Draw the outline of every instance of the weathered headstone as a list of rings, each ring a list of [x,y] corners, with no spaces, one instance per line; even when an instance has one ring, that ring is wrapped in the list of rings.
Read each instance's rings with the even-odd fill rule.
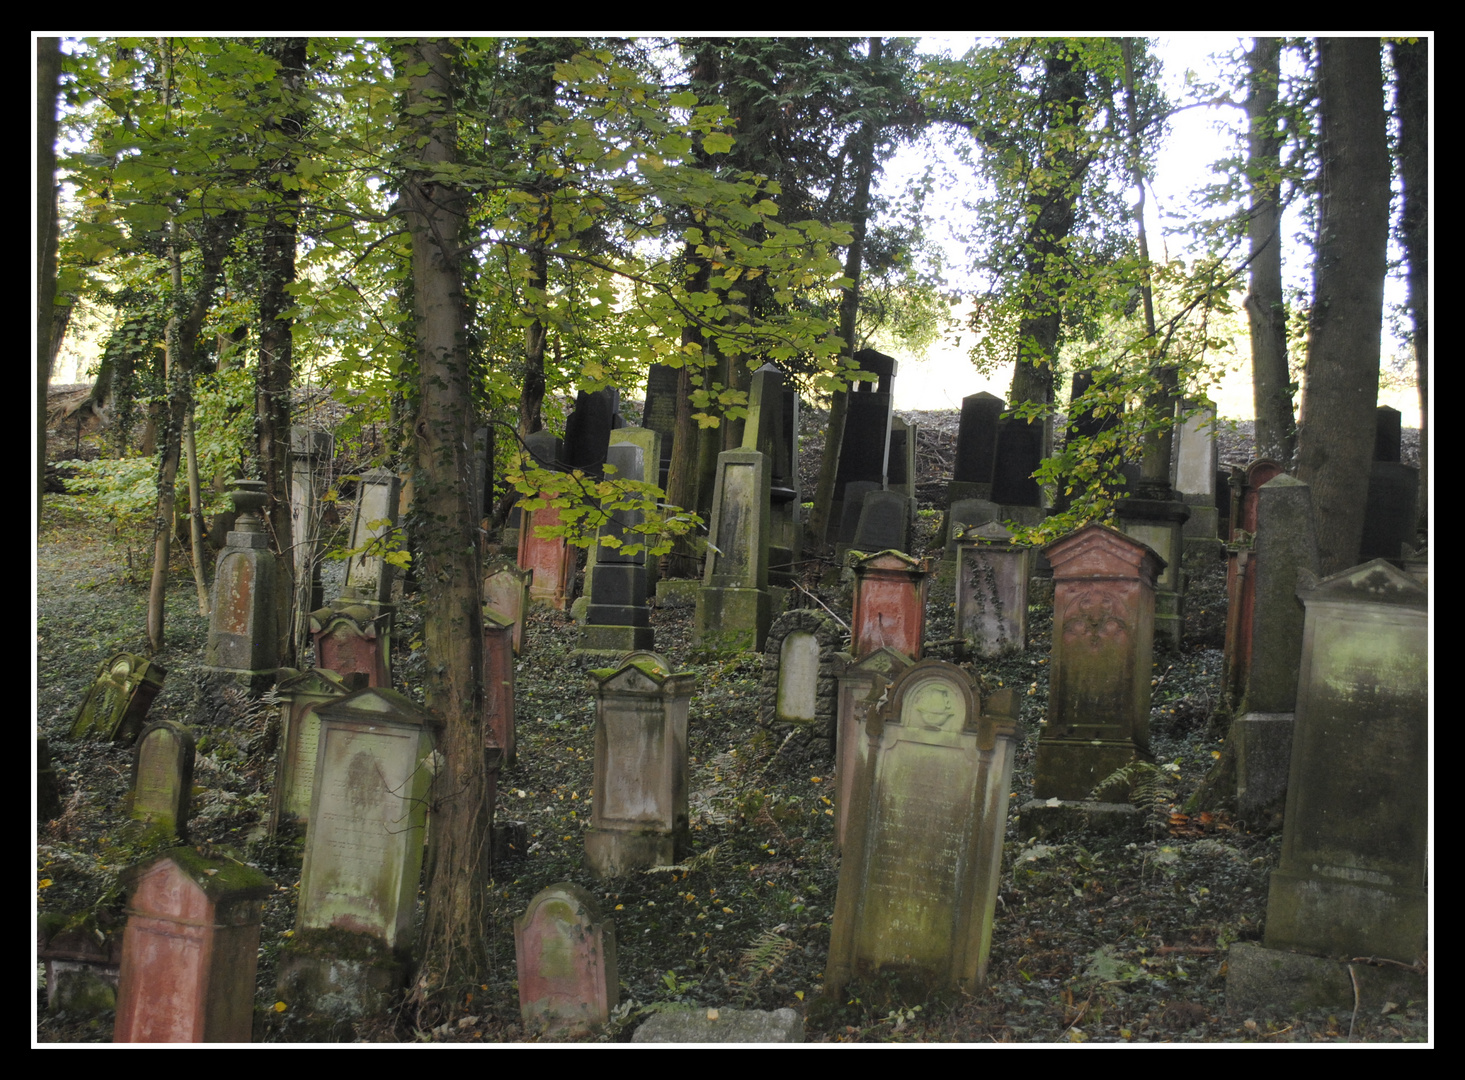
[[[998,424],[996,460],[991,500],[1003,505],[1038,507],[1042,505],[1042,492],[1033,474],[1038,469],[1044,455],[1044,425],[1040,422],[1030,422],[1014,417],[1005,417]]]
[[[191,802],[195,742],[191,731],[183,725],[161,719],[148,725],[139,736],[134,752],[128,815],[143,831],[186,841]]]
[[[573,410],[567,418],[563,446],[564,462],[569,469],[579,469],[589,476],[601,477],[612,430],[621,424],[619,413],[619,391],[613,387],[606,387],[592,392],[579,390]]]
[[[333,438],[329,432],[313,430],[302,425],[291,427],[290,457],[291,465],[290,501],[293,544],[294,596],[294,624],[291,631],[295,657],[303,658],[310,641],[309,614],[324,605],[320,558],[319,494],[316,476],[320,461],[330,462],[333,450]]]
[[[48,1010],[73,1012],[78,1015],[96,1015],[115,1011],[122,952],[123,932],[103,933],[86,913],[56,913],[39,914],[36,920],[36,960],[44,965]]]
[[[643,476],[639,478],[645,482],[655,482],[650,470],[652,462],[658,459],[663,438],[657,431],[635,426],[625,426],[612,431],[610,442],[612,447],[624,444],[636,445],[641,451]],[[584,580],[586,595],[593,594],[593,576],[600,552],[599,545],[592,545],[587,552]],[[647,573],[647,599],[655,595],[658,576],[658,559],[647,554],[643,558]]]
[[[484,657],[483,666],[484,712],[484,733],[486,745],[502,750],[503,764],[514,765],[516,758],[515,717],[515,668],[513,638],[516,626],[485,605],[483,612]]]
[[[1047,720],[1039,742],[1034,779],[1034,800],[1085,800],[1100,781],[1137,758],[1147,758],[1153,647],[1155,582],[1163,563],[1152,549],[1107,526],[1091,523],[1043,548],[1052,566],[1054,581],[1054,621]],[[1024,807],[1024,830],[1030,828],[1029,807]]]
[[[563,524],[559,509],[551,504],[532,510],[524,509],[518,543],[518,566],[532,573],[530,588],[531,601],[564,611],[574,599],[574,586],[577,557],[575,550],[563,536],[540,536],[539,530],[559,527]]]
[[[851,546],[856,550],[870,552],[890,550],[905,551],[909,545],[908,536],[910,499],[898,491],[870,491],[863,499],[858,526]]]
[[[615,667],[591,672],[597,705],[591,826],[585,835],[586,864],[595,877],[606,878],[657,865],[670,865],[689,849],[687,723],[694,678],[690,673],[671,673],[655,659],[644,655]]]
[[[698,591],[696,605],[696,638],[698,646],[721,654],[762,648],[772,616],[772,604],[768,586],[768,546],[770,533],[769,462],[763,454],[741,450],[724,452],[718,456],[717,481],[702,588]]]
[[[282,727],[270,826],[272,834],[286,823],[303,826],[308,819],[313,791],[319,736],[318,706],[365,686],[365,677],[357,672],[348,677],[363,682],[361,687],[349,687],[346,678],[331,670],[316,668],[305,672],[285,675],[275,688],[282,705]]]
[[[957,625],[960,636],[967,640],[976,656],[990,658],[1021,651],[1025,648],[1027,623],[1028,585],[1032,570],[1031,548],[1011,543],[1011,532],[998,522],[993,521],[974,529],[968,530],[959,542],[957,589]]]
[[[1184,527],[1191,510],[1185,503],[1172,499],[1154,499],[1131,496],[1115,503],[1115,523],[1119,530],[1153,550],[1162,559],[1155,587],[1154,639],[1164,647],[1178,652],[1184,635],[1184,582],[1183,567]]]
[[[948,488],[948,505],[958,499],[991,499],[996,464],[998,423],[1005,406],[1004,400],[985,391],[963,398],[962,403],[952,481]]]
[[[260,514],[268,497],[262,481],[236,480],[232,497],[238,517],[217,560],[205,661],[206,669],[256,694],[272,686],[279,663],[287,619],[280,607],[283,568],[269,546]]]
[[[640,510],[614,509],[608,504],[602,507],[609,519],[600,527],[594,570],[589,582],[590,602],[579,644],[580,651],[621,654],[632,649],[651,649],[654,645],[654,635],[646,602],[648,593],[645,549],[627,553],[626,546],[639,547],[645,542],[645,536],[635,530],[643,523],[644,515]],[[634,443],[620,443],[607,448],[606,463],[614,468],[614,477],[642,483],[647,467],[647,454],[642,446]]]
[[[891,424],[891,439],[887,470],[888,490],[896,491],[905,496],[913,508],[916,495],[916,456],[919,431],[919,425],[905,420],[893,413]]]
[[[1370,464],[1363,533],[1360,544],[1360,557],[1366,561],[1375,558],[1398,560],[1402,547],[1412,548],[1418,541],[1419,468],[1397,462],[1375,461]]]
[[[1280,866],[1270,876],[1265,942],[1269,949],[1292,949],[1329,957],[1380,957],[1411,965],[1425,955],[1428,920],[1427,866],[1429,767],[1428,596],[1417,581],[1380,559],[1298,588],[1307,611]]]
[[[876,382],[860,382],[852,384],[847,395],[846,434],[840,449],[830,515],[831,522],[841,522],[847,484],[857,481],[873,482],[883,490],[886,485],[893,396],[893,380],[898,366],[895,359],[868,348],[855,354],[854,359],[861,370],[875,374]]]
[[[400,510],[401,481],[397,474],[385,469],[370,469],[360,475],[352,523],[351,548],[355,552],[347,562],[345,587],[352,596],[382,604],[390,603],[395,567],[384,559],[384,546],[393,542]]]
[[[675,434],[677,390],[681,369],[654,363],[649,367],[642,421],[642,427],[656,432],[660,435],[660,463],[657,481],[658,486],[665,490]]]
[[[1223,656],[1225,686],[1228,699],[1238,705],[1245,686],[1252,653],[1251,634],[1253,630],[1255,582],[1251,575],[1254,539],[1258,526],[1258,492],[1262,486],[1283,473],[1282,465],[1267,459],[1258,459],[1244,470],[1234,470],[1231,479],[1231,533],[1227,546],[1227,622]]]
[[[332,671],[344,678],[353,673],[365,674],[371,686],[389,687],[391,683],[391,642],[394,606],[360,598],[343,597],[310,615],[310,627],[315,644],[315,667]]]
[[[521,1014],[526,1030],[553,1035],[585,1036],[606,1025],[619,999],[614,924],[604,920],[593,897],[581,887],[564,881],[542,889],[531,901],[523,915],[515,920],[515,939]]]
[[[943,521],[940,541],[943,546],[943,559],[956,560],[959,539],[966,530],[1001,520],[1003,509],[997,504],[988,500],[973,498],[961,498],[951,502]]]
[[[929,586],[930,566],[928,561],[914,558],[897,551],[882,551],[856,561],[854,568],[853,611],[851,625],[851,653],[860,658],[879,648],[889,647],[913,659],[920,659],[923,649],[926,598]]]
[[[1376,462],[1397,463],[1402,462],[1402,416],[1400,412],[1388,406],[1377,406],[1375,413],[1375,442],[1372,460]]]
[[[531,573],[521,569],[515,561],[505,556],[499,556],[485,565],[483,593],[485,606],[513,625],[513,651],[517,655],[522,653],[525,616],[529,608]]]
[[[873,481],[853,481],[846,485],[838,524],[837,541],[839,545],[852,545],[858,532],[858,526],[865,498],[871,493],[882,490],[880,483]]]
[[[803,541],[797,444],[798,393],[785,386],[783,373],[772,364],[765,364],[753,373],[749,395],[748,417],[744,428],[742,449],[763,453],[770,462],[770,526],[769,557],[771,578],[785,584],[793,579],[792,565],[802,552]]]
[[[167,672],[161,666],[135,654],[119,653],[99,665],[95,682],[80,706],[70,731],[72,738],[90,737],[125,744],[132,741],[144,726],[148,709],[163,685]]]
[[[799,609],[782,614],[772,622],[764,648],[763,672],[760,693],[760,720],[767,725],[794,725],[811,731],[820,738],[832,741],[836,691],[834,663],[841,636],[837,623],[823,613],[808,609]]]
[[[849,982],[879,975],[893,979],[903,996],[918,999],[943,990],[972,991],[985,983],[998,888],[1017,727],[1016,695],[1002,690],[983,709],[967,672],[942,661],[923,661],[898,674],[888,690],[888,702],[867,721],[868,758],[856,781],[849,833],[844,844],[824,992],[838,996]]]
[[[129,916],[124,939],[113,1042],[186,1043],[247,1043],[251,1042],[257,961],[264,900],[273,890],[273,884],[258,870],[232,860],[207,857],[183,846],[128,874],[130,889]]]
[[[876,706],[888,684],[915,661],[892,648],[877,649],[856,662],[850,654],[840,654],[836,668],[838,689],[835,757],[836,785],[835,810],[836,846],[842,849],[846,837],[856,778],[860,775],[867,757],[868,742],[864,733],[868,711]]]

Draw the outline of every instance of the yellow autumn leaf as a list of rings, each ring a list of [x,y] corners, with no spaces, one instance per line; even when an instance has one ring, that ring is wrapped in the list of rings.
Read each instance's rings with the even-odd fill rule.
[[[275,1012],[280,1013],[284,1012],[288,1007],[286,1003],[282,1001],[278,1001],[274,1004],[273,1008]]]

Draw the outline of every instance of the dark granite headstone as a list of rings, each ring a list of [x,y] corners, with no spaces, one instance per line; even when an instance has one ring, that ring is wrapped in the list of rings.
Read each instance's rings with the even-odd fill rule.
[[[1040,422],[1029,423],[1017,418],[1006,418],[999,425],[992,500],[1003,505],[1027,506],[1034,507],[1041,506],[1041,491],[1038,483],[1032,476],[1041,463],[1043,456],[1044,428]]]
[[[1373,460],[1377,462],[1388,462],[1397,463],[1402,461],[1401,446],[1402,437],[1401,412],[1388,406],[1379,406],[1376,410],[1375,443]]]
[[[985,391],[963,398],[953,474],[954,481],[991,485],[994,481],[994,472],[996,463],[998,422],[1006,404],[1002,399]]]
[[[852,544],[858,529],[858,525],[865,498],[872,492],[881,491],[880,485],[872,481],[858,481],[847,485],[841,511],[837,539],[839,544]]]
[[[642,427],[658,432],[661,437],[658,485],[665,491],[675,435],[677,392],[680,370],[661,364],[652,364],[649,369],[642,421]]]
[[[909,498],[897,491],[871,491],[864,497],[858,525],[852,545],[856,550],[874,553],[888,550],[905,551],[907,547],[907,529],[909,518]]]
[[[619,391],[612,386],[593,392],[579,391],[574,409],[567,418],[563,450],[565,464],[571,469],[579,469],[587,475],[599,477],[605,464],[611,430],[619,425]]]

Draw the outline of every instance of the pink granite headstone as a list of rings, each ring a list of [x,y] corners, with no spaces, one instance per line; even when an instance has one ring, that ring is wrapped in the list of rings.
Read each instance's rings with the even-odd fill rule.
[[[521,1013],[526,1028],[543,1034],[584,1036],[607,1024],[618,999],[618,985],[614,925],[602,920],[597,904],[587,891],[571,883],[563,882],[546,887],[533,898],[523,916],[515,920],[515,938]]]
[[[122,952],[114,1042],[204,1043],[225,1042],[247,1043],[251,1040],[257,959],[264,900],[274,885],[257,869],[229,860],[203,857],[190,848],[179,848],[130,874],[132,886]]]

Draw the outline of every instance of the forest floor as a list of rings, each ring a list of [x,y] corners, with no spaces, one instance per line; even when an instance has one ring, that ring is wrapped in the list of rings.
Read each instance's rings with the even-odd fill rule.
[[[1371,1016],[1346,1010],[1290,1015],[1227,1012],[1224,990],[1227,948],[1262,936],[1269,871],[1277,864],[1281,838],[1220,814],[1185,816],[1180,810],[1219,754],[1225,566],[1218,556],[1192,572],[1184,648],[1155,657],[1151,747],[1169,785],[1145,810],[1146,834],[1124,837],[1077,835],[1039,844],[1018,839],[1017,812],[1031,790],[1036,741],[1046,706],[1051,604],[1033,606],[1027,651],[999,662],[963,663],[987,689],[1019,687],[1024,704],[987,987],[974,993],[927,1002],[895,1002],[873,986],[825,1002],[821,993],[840,863],[833,849],[833,764],[826,742],[783,736],[759,723],[760,654],[710,662],[692,650],[690,608],[655,608],[656,650],[698,677],[689,715],[693,854],[678,866],[597,882],[581,866],[591,793],[594,711],[586,665],[572,655],[578,630],[567,614],[534,612],[516,674],[518,763],[500,774],[496,818],[526,823],[529,850],[495,870],[490,902],[492,976],[466,1015],[438,1028],[420,1027],[407,1009],[339,1033],[339,1041],[524,1042],[515,979],[513,922],[540,888],[570,880],[590,890],[616,928],[621,1002],[601,1042],[623,1042],[656,1011],[695,1007],[794,1008],[808,1017],[806,1039],[817,1042],[1104,1043],[1262,1043],[1423,1042],[1429,1040],[1427,1003],[1402,1000]],[[117,531],[87,496],[47,495],[37,553],[37,734],[47,737],[62,786],[63,813],[36,826],[37,912],[88,915],[100,928],[116,930],[124,919],[119,874],[137,857],[121,834],[131,751],[68,738],[69,725],[101,661],[120,651],[143,652],[149,547],[138,532]],[[275,979],[279,948],[292,934],[300,849],[265,836],[278,722],[271,707],[244,699],[203,701],[199,678],[206,636],[189,567],[179,558],[169,587],[167,648],[156,658],[170,674],[149,715],[195,725],[198,746],[191,842],[257,866],[277,884],[265,908],[257,983],[255,1040],[281,1041]],[[110,1042],[113,1016],[48,1011],[41,979],[33,1038],[39,1042]],[[424,665],[418,597],[408,594],[399,613],[395,686],[420,701]],[[927,641],[954,638],[952,588],[937,582],[929,597]],[[921,459],[941,458],[931,439],[956,437],[954,414],[924,414]],[[821,603],[848,623],[848,592],[811,584],[805,604]],[[928,541],[940,519],[924,502],[918,526]],[[951,646],[936,645],[927,655],[959,661]]]

